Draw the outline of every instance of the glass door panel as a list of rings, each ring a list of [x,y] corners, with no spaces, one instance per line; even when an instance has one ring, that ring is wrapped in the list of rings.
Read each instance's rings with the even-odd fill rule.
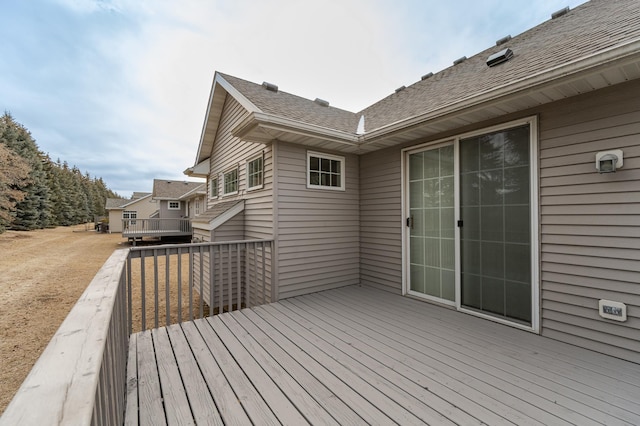
[[[460,140],[459,144],[460,172],[460,249],[461,271],[460,278],[461,306],[513,321],[531,324],[532,285],[531,280],[531,243],[530,238],[531,226],[529,190],[530,186],[529,125]]]
[[[448,301],[455,302],[455,268],[454,197],[454,149],[452,144],[409,155],[409,207],[410,213],[409,252],[409,291]]]

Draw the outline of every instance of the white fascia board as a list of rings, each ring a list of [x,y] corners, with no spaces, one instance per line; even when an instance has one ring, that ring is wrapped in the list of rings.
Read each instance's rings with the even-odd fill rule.
[[[214,85],[217,83],[228,93],[238,101],[247,111],[252,112],[261,112],[261,110],[227,81],[219,74],[216,71],[216,77],[214,81]]]
[[[555,67],[537,73],[499,87],[494,88],[444,106],[436,110],[386,125],[363,135],[363,144],[372,143],[388,135],[412,126],[418,125],[477,105],[494,101],[506,96],[525,91],[530,92],[533,88],[571,77],[582,72],[588,71],[597,67],[617,62],[636,55],[640,52],[640,37],[631,41]]]
[[[216,96],[223,96],[227,93],[234,97],[244,108],[251,112],[260,111],[258,108],[221,76],[221,74],[216,71],[214,77],[207,106],[207,110],[205,116],[198,148],[196,154],[196,158],[195,163],[197,164],[200,158],[202,149],[203,147],[208,124],[210,119],[211,110]]]
[[[290,119],[260,112],[255,112],[251,114],[231,130],[231,135],[242,138],[248,134],[257,127],[298,134],[305,136],[318,137],[327,140],[353,146],[357,146],[360,139],[357,135],[316,125],[305,123]]]
[[[122,209],[135,203],[143,200],[152,196],[152,194],[148,194],[148,195],[138,198],[127,203],[121,206]]]
[[[206,191],[202,190],[205,184],[203,182],[201,185],[193,189],[182,195],[179,199],[180,200],[184,200],[192,197],[195,195],[201,195],[206,194]]]
[[[191,177],[195,177],[206,178],[209,174],[210,158],[206,158],[198,164],[183,171],[183,175],[184,174]]]
[[[236,204],[226,211],[218,216],[207,223],[198,222],[192,221],[192,227],[198,229],[209,231],[214,230],[235,216],[243,211],[245,206],[245,201],[241,200],[243,201]]]

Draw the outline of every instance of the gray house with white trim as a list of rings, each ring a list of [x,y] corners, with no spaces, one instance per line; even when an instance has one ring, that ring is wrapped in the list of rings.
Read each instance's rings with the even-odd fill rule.
[[[355,284],[370,286],[445,306],[484,320],[494,321],[635,362],[640,362],[640,74],[640,6],[636,0],[591,0],[522,34],[501,39],[490,48],[437,73],[426,75],[358,113],[337,109],[320,99],[312,101],[285,92],[272,83],[255,84],[220,72],[215,75],[195,164],[184,173],[207,179],[207,211],[193,223],[194,238],[200,241],[274,239],[272,273],[278,299]]]
[[[194,182],[160,179],[154,179],[152,197],[158,204],[158,211],[155,217],[163,219],[186,218],[192,218],[200,213],[201,206],[204,202],[204,184],[201,182]],[[204,205],[202,209],[204,212]]]

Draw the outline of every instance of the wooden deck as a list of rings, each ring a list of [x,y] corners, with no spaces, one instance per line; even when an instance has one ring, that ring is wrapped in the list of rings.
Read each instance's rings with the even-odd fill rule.
[[[147,237],[168,237],[191,236],[192,232],[191,222],[189,219],[181,218],[161,219],[157,218],[141,219],[122,219],[122,234],[123,238],[127,238],[134,241],[134,246],[136,239]]]
[[[269,305],[223,314],[216,317],[135,334],[131,338],[128,377],[126,424],[349,424],[491,424],[543,425],[640,424],[640,365],[627,362],[454,311],[366,287],[353,286],[280,301]]]

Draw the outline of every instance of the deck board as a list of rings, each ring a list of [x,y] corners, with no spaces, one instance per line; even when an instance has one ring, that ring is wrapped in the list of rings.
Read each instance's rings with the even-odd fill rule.
[[[306,424],[531,424],[610,424],[631,425],[640,423],[640,365],[599,354],[462,313],[368,287],[350,286],[163,328],[133,336],[128,375],[126,424],[171,424],[172,419],[181,424]]]
[[[152,329],[152,337],[153,337],[159,376],[167,421],[168,425],[194,425],[193,417],[190,408],[185,389],[172,348],[170,344],[166,328]]]
[[[567,362],[556,360],[550,365],[549,360],[533,356],[527,356],[521,352],[511,351],[508,356],[502,353],[508,342],[496,340],[494,348],[500,344],[500,349],[489,352],[487,345],[484,351],[475,350],[472,354],[474,358],[469,360],[474,366],[476,362],[481,362],[502,371],[510,377],[518,377],[520,382],[524,381],[527,390],[538,395],[554,395],[553,404],[566,405],[589,417],[604,422],[611,414],[610,405],[617,405],[623,408],[628,407],[627,402],[638,392],[638,388],[622,381],[617,382],[607,375],[594,372],[588,368],[577,370],[582,373],[577,375],[570,372],[576,371],[577,366]],[[460,331],[445,333],[434,330],[430,333],[418,332],[427,342],[432,336],[436,338],[431,343],[445,346],[449,352],[460,346],[477,347],[490,342],[481,342],[487,339],[459,340]],[[407,324],[417,320],[418,316],[407,313],[405,317],[395,322]],[[608,390],[592,387],[608,381],[616,389]],[[384,307],[376,306],[377,311],[382,315],[391,318],[393,311],[386,312]],[[343,301],[333,299],[330,303],[343,303]],[[635,408],[637,415],[638,404],[632,404],[631,409]],[[591,381],[591,386],[584,383],[587,379]],[[610,395],[615,392],[619,395]]]

